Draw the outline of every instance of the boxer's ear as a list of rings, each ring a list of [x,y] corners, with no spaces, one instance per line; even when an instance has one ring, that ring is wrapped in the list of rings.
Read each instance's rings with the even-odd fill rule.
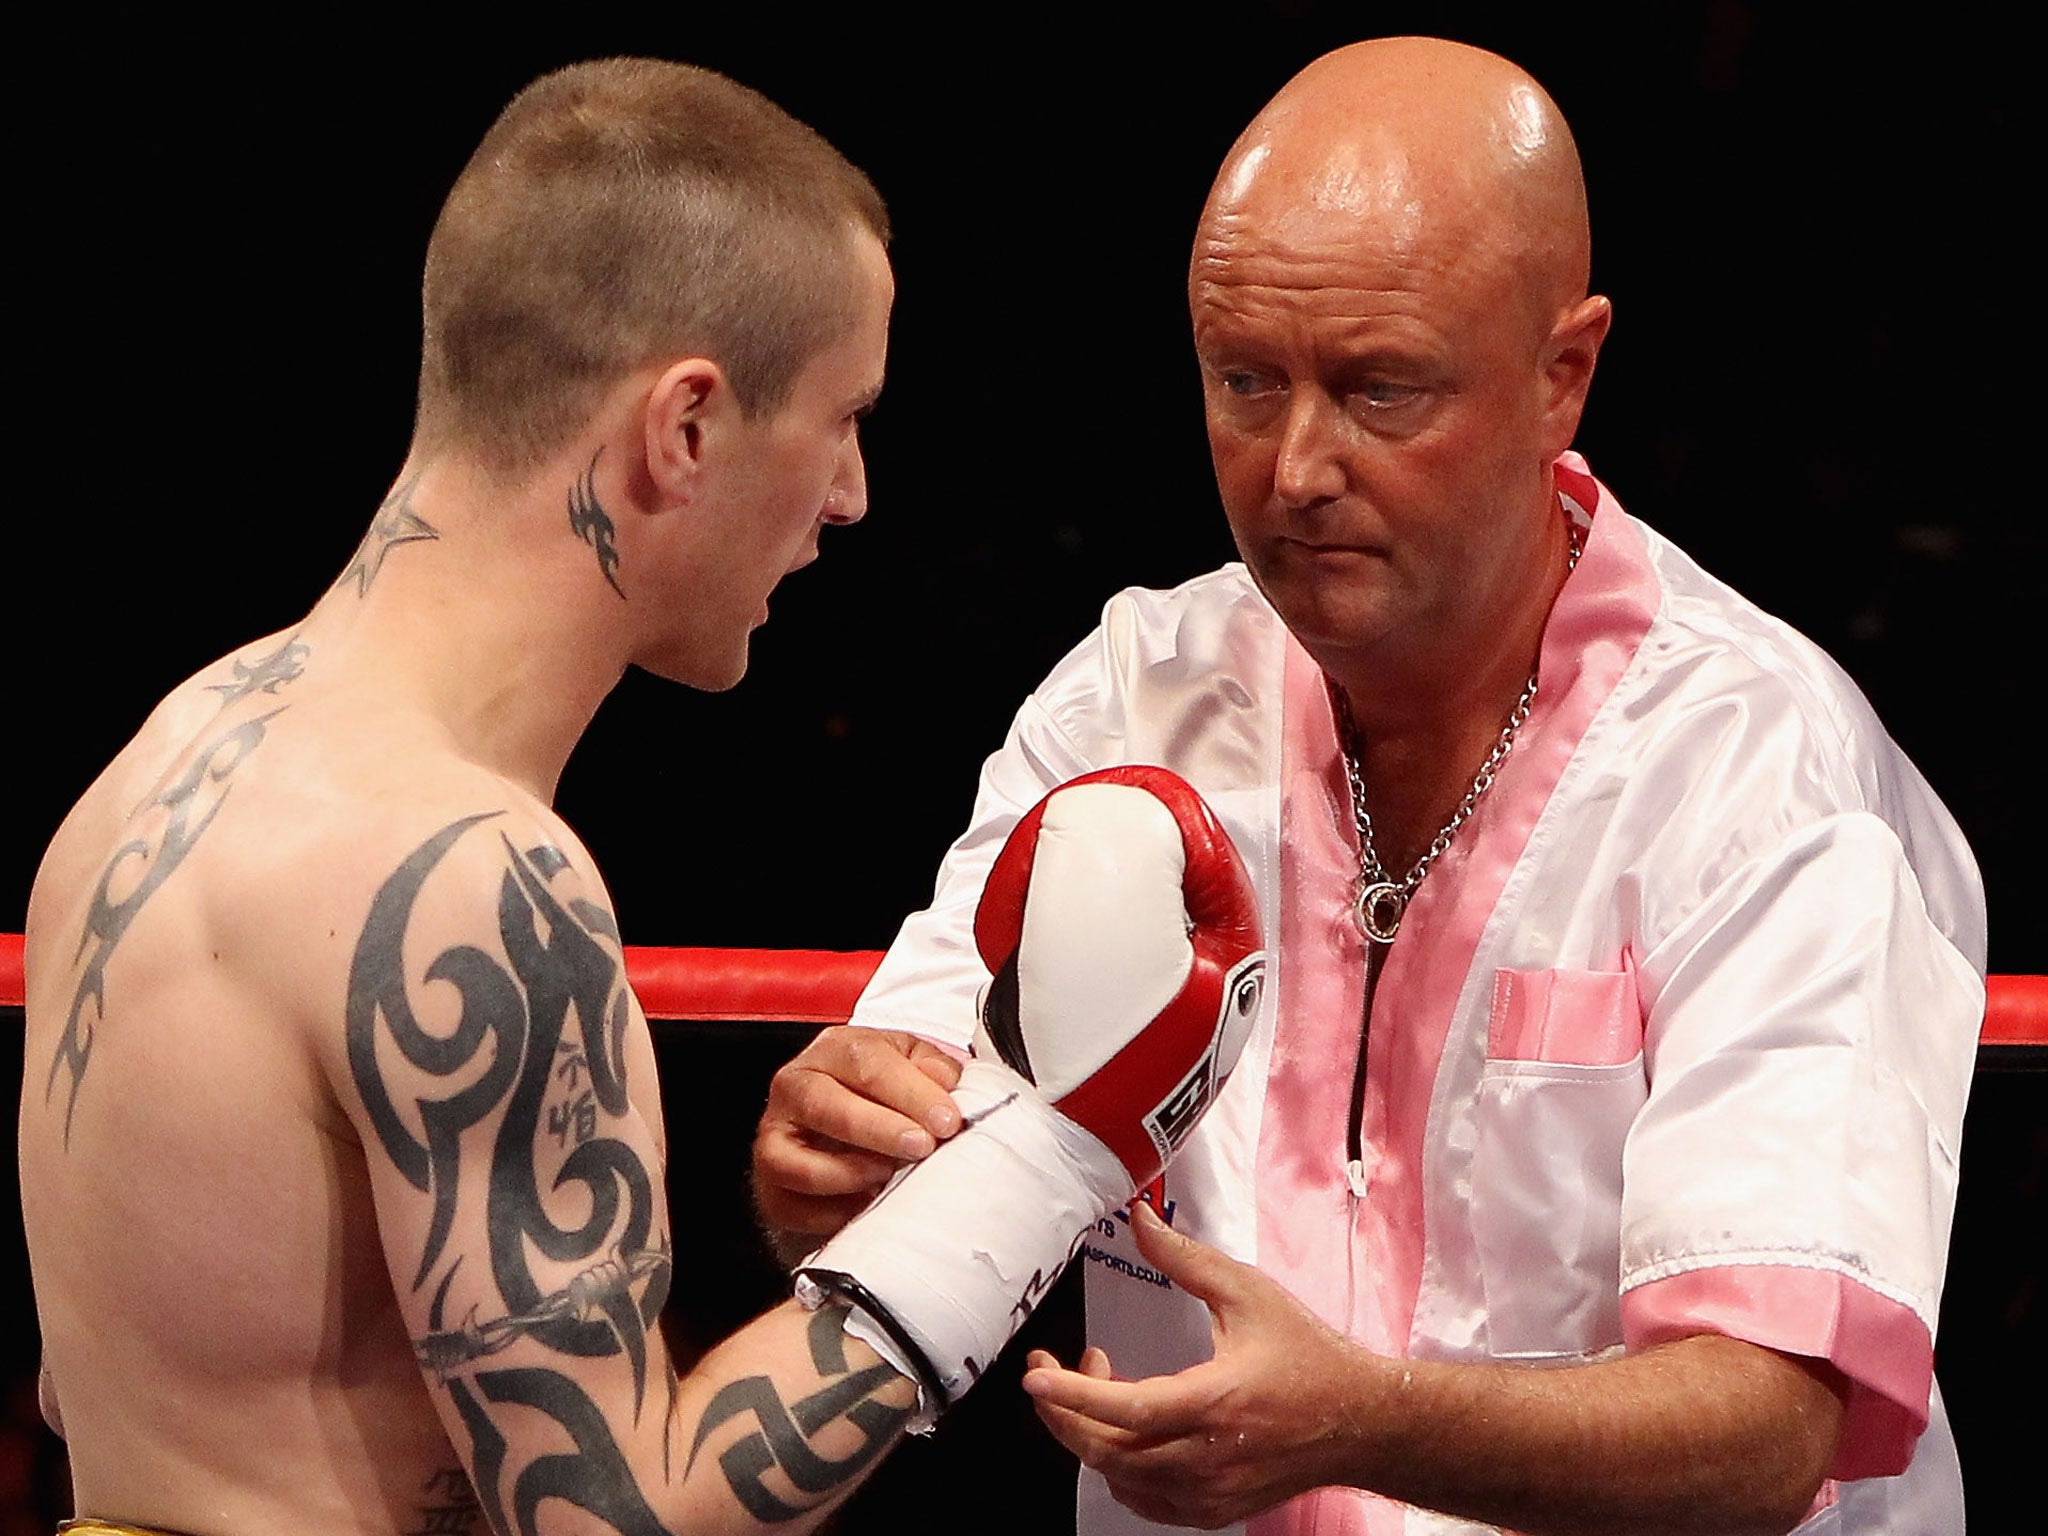
[[[717,363],[702,357],[686,357],[671,364],[656,379],[648,395],[642,421],[644,455],[648,475],[657,494],[656,504],[688,503],[697,496],[707,464],[707,441],[725,431],[727,420],[744,417],[729,381]]]

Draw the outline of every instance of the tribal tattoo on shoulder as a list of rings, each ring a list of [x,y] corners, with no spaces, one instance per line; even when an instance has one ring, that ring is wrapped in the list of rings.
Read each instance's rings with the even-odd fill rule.
[[[45,1103],[55,1096],[60,1078],[66,1079],[64,1142],[68,1150],[78,1098],[106,1010],[107,970],[118,946],[143,907],[184,860],[225,804],[235,771],[263,740],[267,727],[284,705],[212,735],[166,786],[152,793],[129,817],[125,837],[102,870],[91,898],[75,958],[84,962],[46,1078]],[[233,661],[233,681],[206,687],[222,696],[220,712],[257,693],[271,695],[301,675],[309,649],[293,634],[273,652],[253,662]],[[116,898],[114,891],[126,883],[126,893]]]
[[[631,1006],[610,915],[591,902],[558,899],[549,886],[567,862],[553,849],[519,850],[499,833],[505,863],[497,900],[498,953],[461,942],[447,946],[427,964],[422,980],[452,986],[461,1002],[453,1029],[437,1033],[421,1025],[402,959],[419,894],[454,845],[498,816],[488,813],[454,821],[419,846],[379,889],[353,956],[346,1006],[346,1043],[352,1074],[381,1147],[407,1181],[433,1201],[412,1284],[415,1292],[432,1286],[428,1332],[415,1343],[421,1363],[450,1394],[471,1438],[478,1497],[495,1531],[533,1533],[538,1503],[555,1497],[601,1517],[626,1536],[665,1536],[601,1411],[570,1371],[546,1366],[491,1367],[490,1358],[529,1340],[543,1357],[622,1358],[630,1371],[636,1424],[648,1398],[649,1333],[669,1291],[672,1259],[657,1206],[658,1180],[639,1152],[611,1129],[628,1111],[624,1042]],[[514,1468],[486,1403],[514,1405],[550,1418],[575,1446]],[[447,1297],[465,1263],[486,1263],[502,1312],[449,1318]],[[486,1254],[451,1249],[454,1217],[465,1180],[480,1182],[487,1215]],[[463,1167],[460,1144],[466,1130],[499,1116],[486,1167]],[[536,1255],[571,1276],[546,1289],[532,1271]],[[395,1091],[382,1063],[404,1061],[408,1087]],[[668,1413],[676,1411],[677,1383],[664,1369]],[[421,1077],[448,1085],[441,1095],[414,1086]],[[564,1206],[580,1215],[566,1225],[556,1217]]]
[[[365,595],[391,550],[401,544],[440,538],[439,532],[411,506],[411,497],[424,473],[422,468],[392,491],[380,505],[370,527],[336,585],[345,585],[354,579],[359,597]]]
[[[309,649],[294,633],[283,642],[277,650],[251,663],[246,663],[238,658],[232,661],[233,680],[227,683],[206,685],[208,690],[221,695],[221,710],[255,693],[275,695],[279,688],[302,675]]]
[[[621,599],[626,597],[616,575],[620,560],[615,543],[616,529],[614,521],[598,500],[595,488],[595,469],[603,450],[601,446],[568,495],[568,516],[571,532],[594,549],[601,574]]]

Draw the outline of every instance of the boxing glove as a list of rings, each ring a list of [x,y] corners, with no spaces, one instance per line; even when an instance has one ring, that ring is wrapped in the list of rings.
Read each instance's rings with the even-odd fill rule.
[[[993,1054],[1028,1080],[1059,1112],[1088,1129],[1116,1153],[1137,1188],[1154,1180],[1229,1074],[1256,1013],[1263,975],[1256,897],[1235,849],[1201,797],[1175,773],[1149,765],[1127,765],[1082,776],[1050,794],[1019,823],[990,871],[974,926],[977,949],[994,977],[985,994],[976,1053]]]
[[[848,1328],[921,1385],[920,1429],[966,1391],[1048,1291],[1088,1228],[1157,1176],[1221,1088],[1259,1012],[1264,968],[1255,893],[1233,846],[1195,790],[1166,769],[1129,765],[1088,775],[1053,790],[1014,828],[987,881],[975,924],[976,945],[993,975],[983,994],[981,1026],[954,1096],[966,1122],[961,1132],[898,1176],[865,1212],[798,1267],[797,1297],[811,1307],[833,1296],[852,1307]]]

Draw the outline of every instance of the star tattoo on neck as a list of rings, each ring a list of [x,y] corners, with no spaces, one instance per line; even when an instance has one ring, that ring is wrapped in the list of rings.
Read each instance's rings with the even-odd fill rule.
[[[340,580],[341,585],[356,580],[359,596],[365,595],[390,551],[400,544],[440,538],[439,531],[411,507],[410,498],[424,472],[423,468],[391,493],[380,506],[373,522]]]

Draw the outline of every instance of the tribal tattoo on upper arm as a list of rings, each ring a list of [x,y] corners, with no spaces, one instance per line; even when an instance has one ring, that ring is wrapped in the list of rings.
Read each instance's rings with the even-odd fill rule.
[[[68,1077],[63,1138],[68,1149],[78,1098],[106,1009],[107,970],[115,951],[142,908],[184,860],[225,804],[234,772],[263,739],[267,727],[284,705],[228,728],[204,743],[167,785],[153,792],[129,817],[126,837],[103,868],[89,904],[75,959],[85,961],[46,1078],[45,1103],[55,1094],[60,1075]],[[309,649],[293,635],[276,650],[252,663],[233,661],[234,681],[206,686],[222,696],[221,711],[256,693],[271,695],[301,675]],[[118,900],[113,888],[125,877],[135,882]]]
[[[357,584],[359,597],[365,595],[391,550],[400,544],[440,538],[439,532],[412,507],[410,499],[424,473],[422,468],[392,491],[380,505],[371,525],[336,585],[346,585],[352,578]]]
[[[452,986],[461,1002],[452,1032],[431,1032],[417,1017],[402,955],[420,893],[455,843],[498,816],[490,812],[452,822],[418,847],[379,889],[353,956],[346,1007],[346,1041],[352,1076],[382,1150],[409,1184],[432,1199],[429,1222],[411,1282],[415,1293],[432,1286],[427,1333],[415,1342],[421,1363],[450,1394],[470,1437],[479,1500],[496,1531],[533,1533],[537,1504],[556,1497],[601,1517],[627,1536],[661,1536],[664,1528],[647,1505],[614,1431],[567,1362],[622,1357],[630,1372],[635,1423],[646,1404],[650,1330],[669,1291],[672,1254],[657,1211],[657,1173],[616,1130],[629,1109],[623,1046],[631,1008],[610,915],[592,902],[557,899],[549,885],[567,863],[553,848],[518,849],[500,834],[504,865],[497,898],[497,955],[471,943],[449,944],[428,963],[422,979]],[[535,1411],[566,1433],[575,1447],[508,1468],[510,1448],[485,1403]],[[448,1296],[464,1264],[486,1264],[501,1311],[448,1318]],[[482,1255],[451,1244],[458,1198],[469,1180],[482,1182],[487,1221]],[[524,1340],[563,1365],[490,1368],[483,1363]],[[496,1116],[486,1167],[463,1165],[465,1132]],[[535,1254],[570,1273],[566,1283],[544,1288],[533,1272]],[[672,1415],[678,1387],[664,1355],[664,1385]],[[403,1060],[405,1087],[395,1089],[384,1063]],[[564,1205],[585,1214],[565,1225],[555,1215]],[[541,1165],[560,1159],[544,1182]]]
[[[595,467],[604,450],[600,447],[569,493],[568,508],[569,527],[578,539],[590,545],[595,553],[601,573],[620,598],[626,597],[616,575],[620,559],[615,543],[616,529],[614,521],[598,500],[595,488]]]
[[[670,1536],[586,1380],[593,1363],[616,1362],[630,1375],[633,1423],[647,1407],[651,1330],[669,1291],[673,1257],[658,1205],[659,1173],[618,1131],[628,1108],[624,1038],[632,1013],[613,920],[603,907],[552,890],[567,861],[553,848],[517,849],[489,812],[453,821],[422,843],[378,889],[353,957],[346,1006],[346,1054],[378,1148],[432,1205],[409,1284],[430,1299],[416,1353],[465,1426],[479,1505],[499,1536],[535,1536],[539,1505],[556,1498],[599,1517],[624,1536]],[[715,1458],[733,1499],[764,1524],[794,1520],[842,1491],[884,1450],[915,1408],[914,1393],[889,1366],[851,1367],[841,1332],[845,1308],[825,1307],[809,1325],[809,1356],[819,1384],[788,1402],[774,1380],[759,1375],[725,1385],[699,1419],[684,1477],[719,1426],[751,1414],[755,1426]],[[404,956],[422,893],[458,842],[496,830],[503,861],[496,902],[497,951],[456,941],[428,958],[420,981],[454,988],[453,1025],[430,1030],[420,1019]],[[496,1305],[451,1316],[452,1288],[487,1264]],[[481,1197],[488,1215],[480,1255],[455,1236],[458,1203]],[[524,1415],[536,1415],[550,1450],[518,1462],[508,1430]],[[663,1481],[673,1480],[666,1428],[678,1411],[679,1385],[663,1351]],[[858,1442],[844,1457],[821,1456],[810,1442],[842,1421]],[[495,1119],[487,1160],[462,1161],[464,1134]],[[545,1287],[532,1272],[538,1254],[567,1281]],[[520,1364],[493,1361],[517,1348]],[[556,1220],[564,1203],[581,1219]]]

